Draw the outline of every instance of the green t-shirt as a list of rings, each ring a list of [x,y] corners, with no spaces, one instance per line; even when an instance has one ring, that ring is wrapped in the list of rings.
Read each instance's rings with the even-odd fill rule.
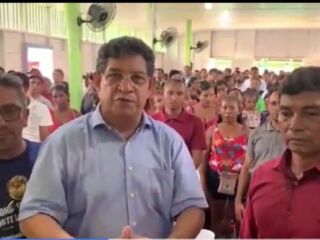
[[[266,111],[266,106],[265,101],[264,99],[260,97],[256,105],[257,110],[261,113],[262,112]]]

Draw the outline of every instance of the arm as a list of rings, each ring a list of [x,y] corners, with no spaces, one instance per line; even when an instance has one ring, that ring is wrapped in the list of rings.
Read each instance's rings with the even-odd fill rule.
[[[65,160],[66,162],[66,142],[60,137],[53,137],[46,141],[42,146],[27,185],[26,191],[22,200],[19,213],[19,220],[21,229],[24,235],[29,238],[61,238],[70,237],[62,228],[68,216],[68,209],[66,201],[66,190],[64,184],[66,177]]]
[[[251,192],[249,192],[246,209],[244,215],[243,221],[240,230],[240,238],[243,239],[243,238],[248,239],[259,238],[259,234],[257,225],[255,219],[255,217],[253,209]]]
[[[192,150],[192,155],[196,170],[197,169],[198,169],[201,164],[201,163],[203,159],[203,151],[201,150]]]
[[[236,216],[239,222],[243,221],[242,220],[244,209],[243,199],[247,192],[250,181],[250,176],[249,169],[251,162],[250,158],[247,154],[246,157],[240,173],[238,184],[237,191],[235,199],[235,206]]]
[[[65,239],[69,239],[73,238],[61,228],[57,222],[52,218],[51,217],[44,214],[38,214],[34,216],[26,219],[20,222],[20,228],[24,235],[28,237],[29,238],[48,238]]]
[[[39,130],[40,140],[42,143],[50,134],[50,127],[48,126],[39,126]]]
[[[182,138],[175,138],[171,144],[172,158],[173,160],[172,167],[175,172],[174,177],[173,197],[171,207],[170,214],[173,219],[177,219],[177,224],[169,236],[172,237],[193,238],[198,235],[203,225],[203,209],[208,207],[205,197],[190,154]]]
[[[189,238],[196,238],[199,233],[201,230],[204,224],[204,211],[200,209],[196,208],[189,208],[182,212],[177,219],[175,226],[172,232],[168,238],[170,239]]]
[[[39,134],[41,142],[45,140],[50,134],[50,128],[53,124],[52,117],[50,112],[47,106],[43,105],[41,108],[41,117],[39,125]]]
[[[194,133],[192,139],[191,147],[192,151],[192,155],[194,162],[196,168],[198,168],[203,160],[203,153],[206,148],[206,142],[205,131],[203,123],[199,118],[195,117]]]
[[[254,138],[256,131],[256,129],[249,134],[245,159],[242,167],[241,170],[238,183],[237,191],[235,199],[235,210],[236,216],[239,222],[241,222],[243,217],[244,208],[243,199],[247,193],[248,188],[250,181],[250,172],[249,172],[251,164],[252,164],[252,160],[255,156],[254,151],[254,142],[255,142]]]
[[[206,151],[205,149],[203,160],[199,168],[199,170],[201,181],[202,186],[204,191],[206,192],[206,171],[208,166],[208,162],[210,155],[210,153],[212,148],[213,132],[214,128],[213,126],[209,128],[206,133]]]

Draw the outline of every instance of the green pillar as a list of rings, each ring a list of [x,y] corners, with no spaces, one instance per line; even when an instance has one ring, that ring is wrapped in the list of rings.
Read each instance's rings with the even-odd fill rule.
[[[82,36],[81,27],[77,23],[77,17],[80,16],[80,3],[64,3],[64,7],[66,20],[67,35],[68,57],[68,71],[69,75],[68,77],[69,87],[71,102],[71,106],[76,109],[80,110],[81,100],[83,95],[82,80],[82,63],[81,44]]]
[[[186,27],[185,42],[185,65],[190,65],[191,63],[191,51],[190,47],[192,46],[192,20],[190,19],[188,19],[186,23]]]

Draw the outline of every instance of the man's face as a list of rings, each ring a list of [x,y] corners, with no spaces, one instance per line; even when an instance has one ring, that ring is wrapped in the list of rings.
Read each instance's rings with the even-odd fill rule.
[[[64,78],[64,77],[60,72],[56,71],[54,71],[53,74],[53,79],[55,83],[59,83],[63,82]]]
[[[310,92],[306,91],[295,95],[281,95],[280,99],[279,122],[284,136],[289,149],[293,152],[301,155],[308,156],[319,153],[320,147],[320,143],[319,139],[320,133],[320,92]]]
[[[146,62],[142,56],[138,55],[131,56],[125,56],[118,58],[109,58],[107,64],[106,69],[104,74],[102,74],[100,79],[97,79],[96,87],[100,99],[102,115],[112,115],[122,117],[137,117],[142,113],[147,100],[150,96],[153,85],[152,77],[147,74]]]
[[[206,80],[208,76],[207,70],[206,69],[202,69],[200,75],[201,73],[201,78],[202,80]]]
[[[278,122],[279,110],[279,92],[273,92],[269,97],[267,100],[267,109],[272,120]]]
[[[260,89],[260,83],[259,79],[251,79],[250,82],[250,88],[258,90]]]
[[[155,71],[154,76],[157,82],[158,81],[162,81],[164,79],[164,75],[162,71],[158,69],[156,70]]]
[[[190,76],[192,74],[192,70],[190,66],[185,66],[184,68],[184,72],[186,76]]]
[[[259,71],[255,69],[252,69],[251,72],[251,78],[259,78]]]
[[[29,91],[32,96],[40,96],[42,92],[44,87],[44,83],[40,80],[37,78],[31,78],[30,80],[30,84]]]
[[[186,88],[184,84],[179,82],[172,82],[169,84],[165,85],[164,90],[164,104],[165,106],[173,111],[177,111],[182,109],[184,107],[185,103],[186,92]]]
[[[24,107],[19,98],[15,90],[13,89],[0,86],[0,152],[4,152],[11,149],[16,145],[17,145],[22,138],[22,131],[25,126],[27,126],[28,110]]]

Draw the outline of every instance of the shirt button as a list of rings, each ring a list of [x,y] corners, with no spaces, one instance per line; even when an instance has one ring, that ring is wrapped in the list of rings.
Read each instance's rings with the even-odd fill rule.
[[[132,226],[136,226],[137,224],[134,220],[132,223]]]
[[[134,167],[130,166],[128,167],[129,171],[132,171],[134,169],[132,168]]]
[[[130,196],[132,198],[134,198],[134,193],[131,193]]]
[[[294,186],[298,186],[299,184],[299,182],[298,181],[294,181]]]

